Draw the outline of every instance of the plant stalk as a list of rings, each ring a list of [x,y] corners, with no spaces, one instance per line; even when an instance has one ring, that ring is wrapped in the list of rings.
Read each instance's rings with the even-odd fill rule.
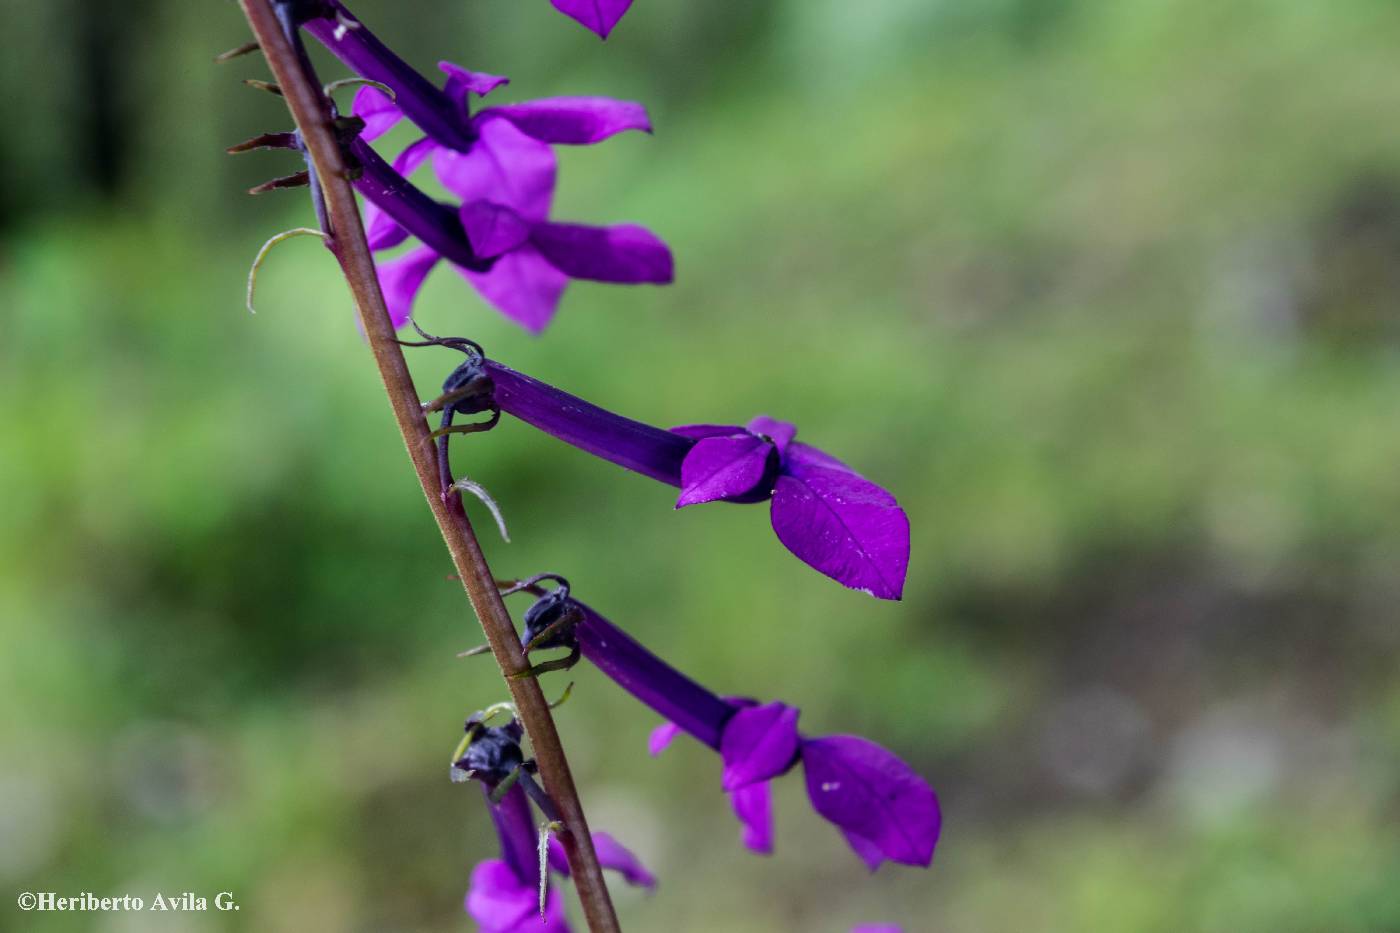
[[[456,492],[441,490],[438,459],[409,369],[399,345],[383,298],[342,153],[331,124],[331,109],[319,83],[304,60],[304,52],[289,39],[270,0],[240,0],[241,6],[291,111],[321,186],[330,227],[326,244],[341,266],[391,404],[393,413],[421,486],[514,701],[520,719],[528,735],[545,789],[557,806],[567,831],[560,834],[589,930],[595,933],[620,933],[620,928],[593,845],[584,813],[548,703],[535,678],[510,676],[529,669],[516,630]]]

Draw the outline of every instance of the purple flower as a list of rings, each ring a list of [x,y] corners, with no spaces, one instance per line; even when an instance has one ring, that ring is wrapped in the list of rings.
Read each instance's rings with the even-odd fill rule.
[[[669,283],[674,277],[672,256],[664,243],[647,229],[631,225],[597,227],[549,221],[557,166],[551,144],[588,145],[628,130],[652,131],[649,119],[641,104],[600,97],[565,97],[505,104],[472,112],[471,96],[483,97],[507,82],[506,78],[467,70],[446,61],[438,65],[447,77],[440,89],[397,57],[337,0],[322,0],[301,10],[304,28],[358,74],[391,88],[394,98],[369,85],[358,91],[353,108],[365,127],[348,149],[363,171],[355,186],[366,199],[366,224],[371,248],[382,251],[414,236],[423,246],[381,266],[383,290],[395,325],[404,324],[423,281],[439,259],[448,260],[490,304],[527,329],[537,333],[549,323],[570,278],[617,283]],[[367,145],[407,116],[427,134],[388,164]],[[460,200],[456,206],[438,203],[405,180],[429,158],[440,182]]]
[[[467,120],[474,142],[466,152],[425,137],[407,147],[385,174],[385,165],[363,142],[371,127],[381,134],[396,122],[394,105],[378,88],[364,87],[356,94],[355,111],[367,128],[352,150],[367,169],[356,185],[369,202],[367,221],[372,249],[390,248],[413,233],[425,246],[382,266],[381,283],[394,321],[399,327],[408,319],[415,296],[439,257],[448,259],[493,307],[534,333],[546,327],[570,278],[619,283],[669,283],[674,275],[671,252],[656,235],[637,225],[597,227],[549,221],[557,164],[549,143],[588,144],[629,129],[651,130],[642,106],[603,98],[564,98],[526,102],[481,110]],[[403,179],[430,158],[439,181],[461,200],[457,211],[413,194]],[[464,113],[467,94],[486,94],[506,79],[468,72],[448,63],[441,64],[448,76],[446,93],[460,95]],[[410,199],[418,209],[406,209]]]
[[[547,890],[543,919],[540,915],[540,866],[536,826],[526,790],[542,795],[526,771],[517,775],[519,780],[506,790],[505,783],[512,773],[525,767],[519,743],[523,731],[514,720],[504,727],[485,728],[475,716],[466,723],[471,740],[462,759],[455,763],[454,774],[469,774],[482,782],[501,847],[501,858],[482,861],[474,868],[463,906],[485,933],[531,933],[542,930],[552,933],[569,933],[560,891],[551,885]],[[601,866],[618,871],[631,884],[654,889],[656,880],[631,852],[605,832],[594,832],[592,838]],[[568,877],[569,869],[562,845],[550,837],[547,867],[562,877]],[[497,803],[491,803],[491,792],[499,787],[505,791]]]
[[[664,430],[619,416],[488,359],[483,365],[494,384],[494,402],[504,411],[586,452],[681,489],[676,508],[715,500],[748,503],[771,500],[771,523],[780,541],[801,560],[840,583],[883,599],[900,599],[909,557],[909,520],[892,495],[824,452],[794,440],[795,426],[761,416],[746,426],[690,425]]]
[[[565,585],[541,597],[527,615],[523,641],[536,647],[574,647],[605,675],[668,720],[649,738],[649,752],[659,755],[682,730],[719,752],[723,766],[721,784],[744,828],[744,845],[764,854],[772,850],[772,818],[769,782],[801,763],[812,808],[841,830],[849,845],[872,871],[886,860],[917,866],[930,865],[941,826],[941,814],[935,793],[907,764],[885,749],[865,739],[846,735],[808,737],[797,730],[798,709],[779,702],[761,704],[742,698],[720,698],[672,668],[594,610],[569,596]],[[559,625],[561,619],[570,623],[543,643],[537,641],[546,628]]]
[[[562,897],[557,887],[550,886],[547,893],[543,920],[539,912],[539,865],[536,829],[524,790],[518,786],[510,789],[498,804],[489,804],[502,847],[502,858],[481,861],[473,871],[463,906],[485,933],[531,933],[542,930],[552,933],[568,933]],[[656,880],[632,853],[605,832],[594,832],[592,836],[600,864],[605,868],[618,871],[628,883],[648,888],[655,888]],[[551,837],[547,862],[549,869],[564,878],[570,874],[562,846]]]
[[[538,913],[538,884],[525,881],[503,860],[490,859],[480,862],[472,871],[469,888],[464,901],[464,909],[477,923],[482,933],[526,933],[530,931],[547,931],[551,933],[566,933],[569,929],[565,916],[562,899],[557,888],[551,887],[546,896],[546,904],[543,918]]]
[[[633,0],[551,0],[552,5],[559,11],[572,18],[605,39],[616,24],[631,6]]]

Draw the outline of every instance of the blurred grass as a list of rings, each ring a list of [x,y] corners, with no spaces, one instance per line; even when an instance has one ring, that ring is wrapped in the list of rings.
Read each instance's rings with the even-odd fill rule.
[[[879,605],[818,578],[775,544],[761,508],[671,511],[668,492],[513,424],[461,446],[458,461],[502,501],[516,543],[486,542],[500,573],[565,572],[583,596],[711,687],[800,703],[807,730],[863,732],[912,760],[941,792],[948,822],[934,870],[864,873],[789,777],[778,793],[778,858],[741,856],[711,754],[683,743],[654,762],[643,751],[654,718],[587,669],[560,718],[594,822],[636,846],[663,878],[654,898],[618,892],[631,929],[842,930],[859,921],[901,921],[909,931],[1376,931],[1400,929],[1400,691],[1396,685],[1400,484],[1395,481],[1400,218],[1399,82],[1391,47],[1400,15],[1384,2],[883,3],[787,2],[734,21],[653,0],[600,48],[547,10],[440,5],[468,52],[366,3],[358,11],[391,39],[514,75],[520,95],[593,90],[655,99],[658,134],[563,154],[559,217],[647,222],[677,250],[680,278],[667,290],[573,286],[549,335],[533,341],[497,319],[450,273],[429,280],[419,318],[433,332],[470,333],[498,357],[602,404],[659,424],[779,415],[899,494],[915,530],[906,601]],[[463,714],[501,695],[488,663],[452,657],[479,639],[413,481],[330,259],[309,240],[278,249],[260,280],[258,317],[240,311],[243,272],[262,237],[306,218],[297,196],[245,205],[236,185],[286,169],[274,156],[230,169],[214,148],[283,119],[270,102],[223,104],[253,64],[206,75],[205,55],[242,37],[232,6],[213,16],[177,5],[150,19],[179,37],[141,73],[182,76],[126,191],[111,201],[83,195],[11,225],[0,254],[0,401],[8,415],[0,453],[0,698],[0,873],[14,890],[236,893],[238,915],[39,916],[32,929],[457,929],[468,867],[494,847],[480,803],[442,778]],[[412,360],[425,388],[446,374],[451,356],[421,350]]]

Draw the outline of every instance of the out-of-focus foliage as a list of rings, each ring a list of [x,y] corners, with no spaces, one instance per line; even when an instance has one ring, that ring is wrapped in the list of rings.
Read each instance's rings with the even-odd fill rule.
[[[649,102],[658,132],[564,155],[559,216],[648,223],[676,248],[680,279],[668,290],[574,286],[552,331],[536,341],[502,323],[445,271],[429,282],[420,316],[429,330],[475,336],[497,357],[623,412],[662,424],[779,415],[901,496],[916,535],[906,601],[881,605],[815,576],[773,542],[763,510],[714,506],[673,513],[670,493],[513,424],[460,444],[458,463],[501,500],[516,543],[486,542],[500,573],[565,572],[583,597],[714,689],[800,703],[809,732],[861,731],[913,761],[941,792],[948,819],[933,871],[864,871],[790,778],[780,784],[777,858],[741,855],[712,755],[684,742],[654,762],[644,752],[653,717],[585,668],[560,719],[594,823],[636,847],[663,879],[654,897],[617,892],[632,930],[842,931],[858,921],[902,922],[909,931],[1376,931],[1400,929],[1400,479],[1400,133],[1400,12],[1387,2],[807,0],[741,5],[642,0],[606,45],[537,2],[360,2],[355,11],[426,69],[440,56],[513,76],[517,96],[600,92]],[[262,238],[310,217],[299,193],[245,199],[242,187],[293,168],[282,155],[221,156],[221,146],[287,124],[279,104],[241,88],[260,62],[208,63],[247,36],[234,4],[6,4],[0,156],[0,478],[0,889],[76,893],[235,892],[237,915],[31,915],[18,928],[40,930],[452,930],[468,925],[459,905],[470,865],[494,846],[478,795],[448,784],[446,762],[465,714],[503,694],[488,660],[453,657],[480,638],[416,488],[330,258],[309,239],[279,248],[264,270],[256,318],[241,311],[243,273]],[[454,364],[448,352],[414,353],[425,392]]]

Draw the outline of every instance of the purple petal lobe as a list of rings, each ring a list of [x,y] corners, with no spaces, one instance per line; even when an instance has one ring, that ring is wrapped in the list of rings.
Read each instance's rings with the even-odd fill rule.
[[[935,793],[909,766],[886,749],[857,736],[831,736],[802,742],[802,755],[809,798],[817,812],[838,826],[872,870],[885,859],[916,866],[929,866],[941,827],[941,813]]]
[[[780,455],[785,455],[789,444],[793,439],[797,432],[796,426],[790,423],[781,421],[764,416],[759,416],[750,421],[747,428],[752,433],[769,438],[776,446]]]
[[[617,283],[669,284],[674,278],[673,258],[666,244],[645,228],[633,225],[600,227],[572,224],[540,223],[533,228],[531,239],[542,255],[557,268],[574,278]]]
[[[530,245],[524,245],[499,258],[489,272],[481,273],[454,266],[477,290],[481,296],[508,318],[535,334],[541,332],[553,317],[567,282],[567,277],[547,262]]]
[[[675,426],[669,429],[673,433],[689,438],[698,439],[709,437],[723,437],[740,435],[744,434],[746,429],[740,426],[701,424]]]
[[[648,741],[648,752],[653,757],[659,756],[682,731],[680,727],[670,722],[665,722],[651,731]]]
[[[487,860],[477,865],[473,871],[464,906],[467,912],[477,923],[483,933],[524,933],[528,931],[544,931],[548,933],[568,933],[562,898],[557,888],[552,888],[548,894],[544,921],[538,916],[538,891],[534,885],[522,882],[503,861]]]
[[[372,202],[366,200],[363,209],[363,217],[367,241],[371,250],[377,251],[391,248],[405,241],[409,233],[388,215],[382,211]]]
[[[395,171],[406,178],[414,173],[421,165],[439,146],[429,137],[424,137],[407,146],[393,161],[392,165]]]
[[[633,0],[551,0],[552,5],[561,12],[577,21],[604,39],[631,6]]]
[[[791,443],[774,491],[771,518],[776,535],[790,551],[817,570],[851,588],[862,590],[882,599],[900,599],[909,557],[909,520],[892,495],[829,456],[806,445]]]
[[[491,120],[482,125],[480,139],[466,154],[440,146],[434,152],[434,168],[441,182],[465,203],[477,200],[487,200],[510,207],[530,222],[544,221],[548,216],[556,177],[556,159],[550,147],[523,134],[506,120]]]
[[[773,825],[770,784],[766,782],[759,782],[733,791],[729,794],[732,808],[743,827],[742,840],[745,847],[756,853],[769,855],[773,850]]]
[[[494,118],[501,118],[509,121],[525,134],[544,143],[584,145],[596,143],[627,130],[653,131],[645,108],[641,104],[602,97],[564,97],[529,101],[486,108],[474,117],[478,123]]]
[[[599,831],[591,834],[600,865],[604,868],[619,872],[628,883],[634,886],[652,888],[656,887],[656,879],[642,864],[634,854],[615,840],[609,833]]]
[[[775,446],[760,438],[746,433],[735,437],[707,437],[696,442],[682,463],[681,473],[682,489],[675,508],[745,495],[763,483]]]
[[[510,78],[485,73],[469,71],[449,61],[440,61],[437,66],[447,77],[445,92],[456,99],[458,95],[468,92],[484,97],[495,89],[508,83]]]
[[[720,750],[723,761],[722,790],[731,791],[759,782],[766,781],[786,771],[793,762],[798,750],[799,738],[796,726],[800,710],[778,702],[740,709],[731,717],[724,730]]]
[[[377,269],[386,304],[395,328],[403,327],[411,315],[414,300],[426,277],[438,260],[438,254],[428,247],[420,247],[400,257],[378,264]]]
[[[849,830],[842,829],[841,831],[849,846],[866,865],[869,871],[875,872],[885,860],[883,850],[877,843]]]
[[[365,126],[360,134],[360,138],[367,141],[372,141],[387,132],[402,119],[403,115],[396,104],[383,92],[376,87],[365,85],[356,92],[352,106],[352,113],[364,120]]]
[[[474,201],[463,205],[459,213],[470,244],[477,255],[486,258],[499,256],[526,242],[530,233],[530,228],[515,211],[502,205],[487,201]]]

